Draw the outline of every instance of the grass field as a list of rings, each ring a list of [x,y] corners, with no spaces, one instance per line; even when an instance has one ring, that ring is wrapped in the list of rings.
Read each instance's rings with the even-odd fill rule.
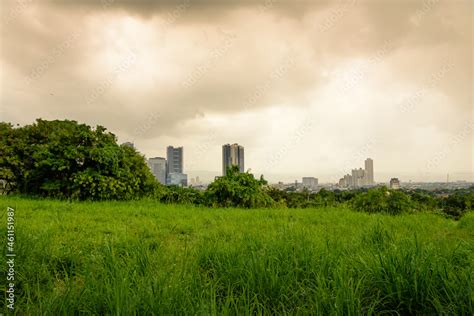
[[[16,251],[15,280],[16,295],[15,310],[17,314],[75,314],[84,313],[124,315],[143,314],[259,314],[263,313],[338,314],[439,314],[472,315],[474,311],[473,299],[474,245],[474,214],[468,214],[458,222],[431,214],[393,216],[358,213],[344,209],[286,209],[270,210],[210,209],[187,206],[158,204],[152,201],[79,203],[0,197],[2,212],[1,237],[5,245],[7,206],[15,208]],[[7,281],[3,268],[1,287],[4,296]],[[2,255],[0,263],[4,268],[6,257]]]

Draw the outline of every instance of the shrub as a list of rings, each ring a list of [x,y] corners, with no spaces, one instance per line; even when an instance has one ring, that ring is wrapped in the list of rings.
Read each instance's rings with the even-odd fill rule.
[[[370,213],[385,213],[393,215],[399,214],[411,211],[414,207],[414,204],[408,195],[400,191],[394,190],[389,190],[385,187],[380,188],[371,189],[364,193],[357,194],[352,201],[352,204],[355,210]]]
[[[232,165],[229,169],[226,175],[217,179],[209,185],[205,193],[206,203],[211,206],[232,207],[242,207],[246,208],[265,207],[271,206],[275,203],[268,193],[266,186],[267,182],[261,177],[258,181],[251,173],[240,173],[238,167]]]

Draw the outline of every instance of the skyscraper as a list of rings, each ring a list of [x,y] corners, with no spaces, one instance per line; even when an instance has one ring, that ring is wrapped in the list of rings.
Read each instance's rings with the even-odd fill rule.
[[[167,173],[167,166],[166,159],[161,157],[156,157],[154,158],[150,158],[148,161],[148,165],[151,170],[152,173],[158,181],[162,184],[166,185]]]
[[[169,173],[183,173],[183,147],[177,147],[169,146],[168,145],[167,150],[168,174]]]
[[[228,168],[233,165],[235,165],[239,167],[240,172],[244,172],[244,147],[239,145],[235,143],[235,144],[230,145],[230,144],[223,145],[222,149],[223,165],[223,175],[225,176]]]
[[[166,182],[168,185],[172,185],[187,186],[187,175],[183,173],[183,147],[179,147],[167,146],[167,178]]]
[[[362,187],[364,184],[365,174],[365,170],[361,168],[357,169],[352,169],[352,185],[350,185],[354,188]]]
[[[366,185],[374,185],[374,176],[373,161],[371,158],[367,158],[365,161],[365,169]]]

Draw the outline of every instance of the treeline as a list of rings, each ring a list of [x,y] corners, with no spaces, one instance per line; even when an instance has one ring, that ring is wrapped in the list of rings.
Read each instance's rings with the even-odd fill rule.
[[[430,191],[418,190],[413,191],[391,190],[384,186],[375,188],[361,190],[343,191],[338,190],[330,191],[323,189],[316,193],[307,191],[299,192],[288,192],[266,186],[262,186],[258,192],[245,192],[245,188],[239,188],[229,183],[218,187],[221,194],[215,195],[213,190],[199,191],[192,188],[168,187],[163,191],[159,201],[166,203],[182,203],[214,207],[277,208],[311,208],[344,206],[360,212],[375,213],[382,213],[394,215],[405,213],[426,212],[435,212],[451,218],[458,219],[467,212],[473,210],[474,202],[474,188],[453,190],[448,196],[439,196]],[[223,182],[228,180],[224,178],[219,179]],[[242,195],[233,195],[235,191]],[[239,175],[253,176],[247,174]]]
[[[423,211],[439,212],[454,218],[458,218],[474,207],[474,188],[452,191],[447,196],[421,190],[408,191],[392,190],[383,187],[366,190],[342,191],[329,191],[322,189],[318,193],[281,191],[270,187],[263,177],[256,179],[250,173],[240,173],[237,167],[231,168],[225,177],[221,177],[212,182],[204,192],[192,188],[166,187],[158,183],[147,166],[144,157],[131,147],[118,145],[116,136],[100,126],[93,128],[87,125],[67,120],[48,121],[39,119],[34,124],[21,127],[15,127],[8,123],[0,123],[0,179],[4,184],[4,193],[17,193],[25,195],[80,200],[127,200],[148,197],[164,203],[181,203],[214,207],[271,208],[298,208],[340,206],[350,207],[357,211],[376,213],[396,214]]]

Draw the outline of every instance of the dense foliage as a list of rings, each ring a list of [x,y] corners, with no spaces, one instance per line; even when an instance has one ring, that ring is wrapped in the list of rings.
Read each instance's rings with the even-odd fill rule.
[[[257,181],[251,173],[240,173],[238,166],[231,166],[228,170],[225,176],[217,178],[215,181],[210,184],[205,193],[206,202],[214,206],[227,207],[242,207],[246,208],[265,207],[272,206],[274,202],[265,190],[265,186],[267,183],[262,177]]]
[[[354,208],[358,211],[362,211],[370,213],[385,213],[394,215],[409,212],[414,210],[416,206],[411,200],[409,196],[402,192],[397,190],[393,190],[389,191],[385,186],[380,188],[372,189],[367,192],[356,195],[352,201]]]
[[[144,157],[139,154],[132,148],[125,146],[119,146],[114,135],[101,126],[94,128],[84,124],[79,124],[75,121],[63,120],[48,121],[39,119],[33,124],[15,128],[9,123],[0,123],[0,179],[6,181],[9,190],[15,190],[23,194],[59,198],[92,199],[98,200],[109,199],[129,199],[151,194],[156,190],[157,184],[145,163]]]

